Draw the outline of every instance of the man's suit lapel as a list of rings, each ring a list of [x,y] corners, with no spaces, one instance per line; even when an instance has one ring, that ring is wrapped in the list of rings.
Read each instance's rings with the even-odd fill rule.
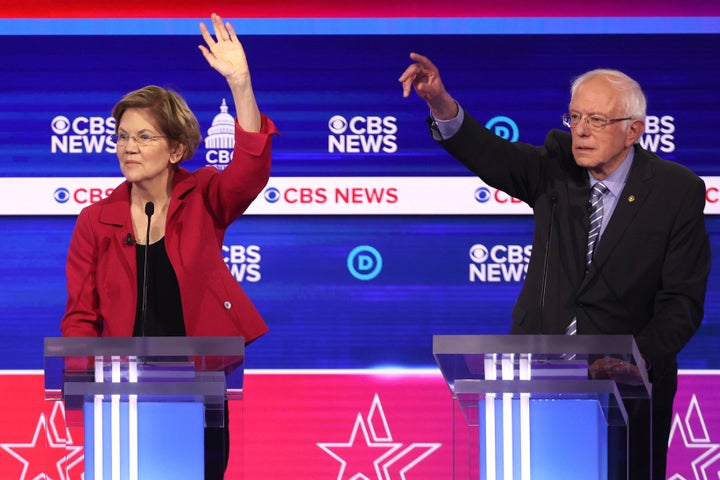
[[[648,197],[652,184],[649,180],[652,175],[648,156],[641,149],[636,149],[632,167],[625,186],[618,198],[615,209],[595,251],[592,268],[587,273],[586,280],[594,274],[600,268],[622,239],[628,226],[637,221],[635,217]]]
[[[568,184],[568,194],[571,211],[569,217],[569,241],[565,247],[566,255],[569,255],[569,261],[563,262],[564,268],[571,270],[567,272],[568,278],[581,278],[585,275],[586,250],[587,238],[589,227],[589,217],[587,211],[587,207],[590,191],[589,181],[585,169],[579,169],[582,173]]]

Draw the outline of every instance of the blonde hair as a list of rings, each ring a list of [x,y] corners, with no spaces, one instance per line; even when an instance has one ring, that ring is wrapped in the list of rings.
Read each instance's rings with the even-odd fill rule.
[[[185,146],[180,162],[192,158],[202,138],[198,121],[183,98],[177,92],[154,85],[150,85],[128,93],[113,107],[112,115],[118,126],[124,113],[129,109],[148,109],[154,117],[162,134],[166,136],[171,143],[181,144]]]

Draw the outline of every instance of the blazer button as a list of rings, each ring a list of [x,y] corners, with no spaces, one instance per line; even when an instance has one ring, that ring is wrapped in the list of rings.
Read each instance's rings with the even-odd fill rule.
[[[229,301],[225,301],[223,304],[224,308],[228,310],[232,308],[232,303]]]

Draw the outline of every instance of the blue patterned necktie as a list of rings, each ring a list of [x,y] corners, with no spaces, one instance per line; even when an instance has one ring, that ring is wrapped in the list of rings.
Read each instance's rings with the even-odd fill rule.
[[[601,182],[597,182],[592,188],[590,198],[590,207],[589,211],[590,227],[587,240],[586,259],[586,271],[592,262],[593,255],[600,235],[603,215],[603,197],[608,191],[608,187]],[[576,316],[566,329],[566,335],[575,335],[577,332]]]
[[[589,268],[600,234],[603,215],[603,196],[609,189],[601,182],[597,182],[592,188],[590,198],[590,227],[588,237],[586,255],[586,269]]]

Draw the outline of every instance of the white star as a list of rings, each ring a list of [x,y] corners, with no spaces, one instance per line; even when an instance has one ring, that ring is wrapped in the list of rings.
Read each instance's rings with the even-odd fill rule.
[[[693,449],[702,451],[690,464],[692,471],[692,477],[686,472],[673,472],[668,480],[706,480],[710,478],[720,477],[720,444],[712,442],[699,404],[695,395],[693,395],[688,406],[684,419],[678,414],[674,415],[669,440],[670,447],[672,450],[675,434],[679,435],[684,449]]]
[[[370,410],[366,419],[358,412],[348,443],[316,443],[320,448],[340,462],[341,467],[336,480],[407,480],[406,473],[437,449],[441,447],[441,443],[412,443],[403,448],[404,443],[394,442],[379,396],[375,394]],[[360,430],[363,436],[363,442],[358,442],[356,438]],[[336,450],[344,450],[345,454],[341,456]]]
[[[347,443],[317,443],[319,447],[341,463],[341,467],[338,475],[337,480],[382,480],[380,465],[383,459],[399,448],[402,444],[384,441],[372,441],[368,434],[368,429],[362,416],[358,412],[350,438]],[[356,442],[356,437],[359,430],[361,430],[364,443]],[[346,456],[341,456],[333,451],[347,449]],[[368,476],[371,460],[373,478]]]
[[[385,474],[385,479],[390,480],[397,477],[401,480],[407,480],[406,473],[436,450],[441,447],[441,443],[413,443],[395,455],[383,465],[383,470]],[[399,463],[398,476],[392,474],[391,467],[396,467],[394,464],[398,461],[405,456],[404,463]]]
[[[0,447],[23,464],[23,469],[19,480],[52,480],[56,477],[60,480],[71,480],[64,474],[83,460],[82,446],[74,446],[70,435],[65,428],[65,417],[62,402],[55,402],[49,424],[44,413],[40,414],[31,442],[25,443],[10,443],[0,444]],[[51,476],[45,469],[46,462],[52,454],[56,459],[55,466],[57,477]],[[25,453],[21,454],[17,450]]]

